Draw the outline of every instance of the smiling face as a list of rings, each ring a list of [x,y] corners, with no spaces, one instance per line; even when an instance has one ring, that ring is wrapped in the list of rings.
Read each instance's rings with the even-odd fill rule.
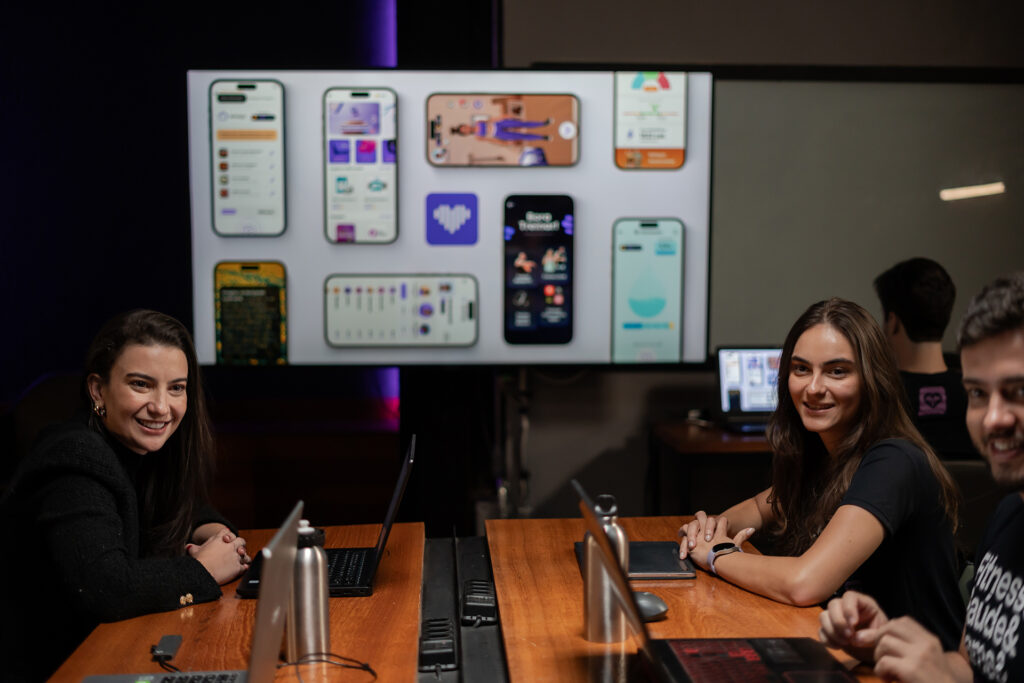
[[[788,388],[794,404],[805,428],[818,434],[830,453],[849,431],[859,412],[861,393],[861,377],[852,345],[839,330],[829,324],[817,324],[803,332],[794,347],[788,380]]]
[[[107,430],[133,452],[143,454],[159,450],[179,426],[187,408],[186,384],[188,377],[188,367],[185,355],[180,349],[172,346],[132,344],[125,347],[113,364],[106,382],[97,373],[88,376],[88,387],[93,402],[107,411],[102,420]]]
[[[1024,492],[1024,327],[985,339],[962,349],[961,358],[964,385],[968,396],[966,419],[967,428],[977,449],[989,463],[994,480],[1001,485]]]

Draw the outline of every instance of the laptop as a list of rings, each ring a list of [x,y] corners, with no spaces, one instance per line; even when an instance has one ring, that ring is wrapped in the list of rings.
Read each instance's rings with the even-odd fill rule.
[[[765,431],[769,417],[775,409],[777,400],[777,386],[781,348],[763,347],[719,347],[716,351],[716,362],[719,396],[720,424],[724,429],[739,433],[757,434]]]
[[[605,532],[595,511],[594,503],[576,480],[571,481],[580,499],[579,506],[589,531],[594,537],[600,550],[599,555],[611,579],[612,591],[625,614],[626,620],[639,642],[643,667],[657,680],[669,683],[701,683],[726,680],[830,683],[834,682],[856,682],[856,678],[817,641],[809,638],[702,638],[656,639],[651,638],[635,601],[626,576],[615,557],[610,540]]]
[[[387,540],[402,500],[405,489],[410,477],[415,453],[416,438],[413,434],[375,547],[371,548],[325,548],[328,566],[329,596],[334,597],[372,596],[375,574],[383,557]],[[262,563],[258,555],[236,589],[238,595],[245,598],[255,597],[259,591]]]
[[[270,541],[258,555],[262,560],[264,579],[261,583],[249,659],[249,670],[195,672],[191,671],[87,676],[82,683],[163,683],[210,680],[220,683],[271,683],[276,675],[288,606],[292,588],[298,533],[298,522],[302,514],[303,502],[299,501]]]

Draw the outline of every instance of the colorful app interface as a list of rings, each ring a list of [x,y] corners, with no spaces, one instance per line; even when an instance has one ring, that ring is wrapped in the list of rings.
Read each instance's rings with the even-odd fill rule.
[[[677,169],[683,165],[685,158],[686,124],[686,72],[615,72],[615,161],[617,166],[624,169]]]
[[[475,344],[477,337],[477,282],[471,275],[332,275],[325,282],[325,310],[327,343],[337,347],[414,346],[469,346]]]
[[[549,344],[568,343],[573,336],[572,309],[574,211],[572,198],[564,195],[514,195],[506,198],[504,231],[505,249],[505,300],[504,329],[506,341],[511,344]]]
[[[777,386],[781,353],[781,349],[720,349],[718,354],[722,413],[769,412],[775,409],[777,401]]]
[[[680,362],[682,347],[682,282],[684,229],[680,220],[619,220],[613,228],[613,282],[612,361],[618,363]]]
[[[395,93],[389,89],[356,90],[333,87],[324,93],[324,149],[326,238],[331,242],[385,243],[394,241],[397,236],[396,137],[397,121]]]
[[[287,363],[285,280],[284,267],[278,263],[218,263],[215,270],[215,318],[217,363],[233,365],[280,365]]]
[[[210,88],[212,210],[214,231],[223,235],[279,235],[285,230],[285,183],[283,86],[275,81],[215,81]]]
[[[429,163],[438,166],[566,166],[575,164],[578,156],[578,99],[570,94],[493,94],[433,94],[427,100],[428,135],[427,156]]]

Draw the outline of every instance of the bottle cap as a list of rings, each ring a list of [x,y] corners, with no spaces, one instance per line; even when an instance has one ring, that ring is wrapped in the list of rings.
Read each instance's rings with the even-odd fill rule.
[[[312,527],[307,519],[299,519],[298,538],[298,547],[301,548],[317,546],[323,546],[325,538],[324,530]]]
[[[617,505],[615,497],[610,494],[602,494],[597,496],[595,503],[595,510],[596,514],[604,516],[612,516],[617,514]]]

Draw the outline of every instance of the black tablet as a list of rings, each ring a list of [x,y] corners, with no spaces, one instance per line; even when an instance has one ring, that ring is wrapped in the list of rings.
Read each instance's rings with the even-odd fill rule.
[[[679,559],[679,544],[672,541],[653,541],[649,542],[633,541],[629,543],[629,564],[628,579],[693,579],[696,575],[695,567],[689,559]],[[583,570],[583,542],[574,542],[574,550],[582,573]]]

